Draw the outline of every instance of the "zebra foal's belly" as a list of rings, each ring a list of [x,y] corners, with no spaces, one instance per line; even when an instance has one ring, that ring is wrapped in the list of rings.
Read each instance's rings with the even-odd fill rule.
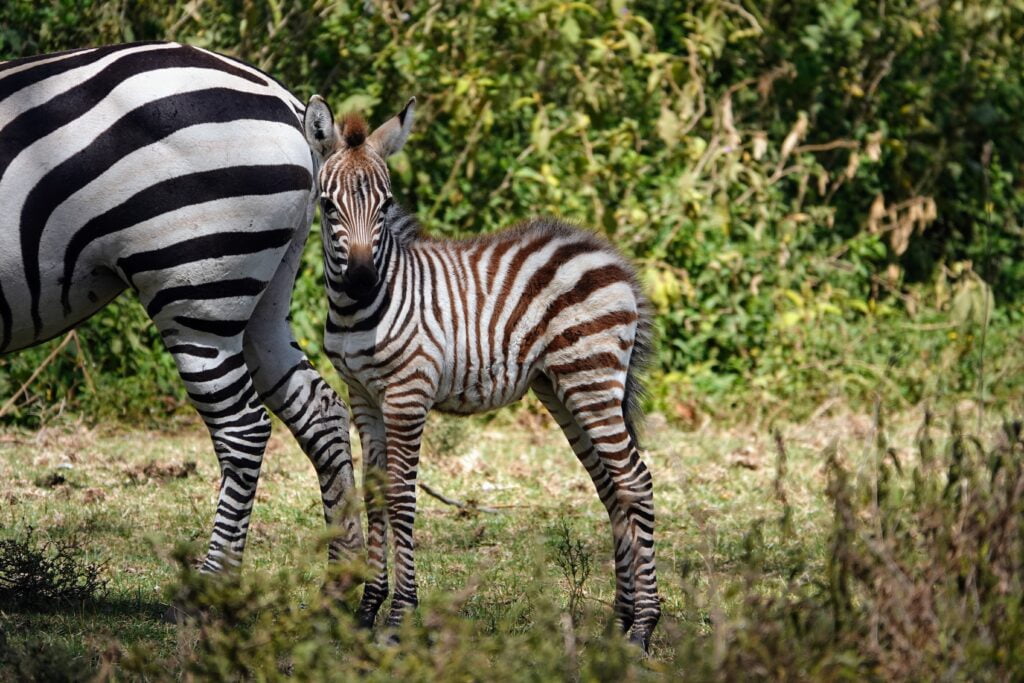
[[[483,369],[472,369],[468,372],[455,369],[452,374],[454,379],[450,384],[451,388],[445,395],[439,396],[434,405],[434,409],[451,414],[468,415],[495,410],[520,400],[528,391],[532,373],[526,368],[515,365],[508,367],[499,361]]]

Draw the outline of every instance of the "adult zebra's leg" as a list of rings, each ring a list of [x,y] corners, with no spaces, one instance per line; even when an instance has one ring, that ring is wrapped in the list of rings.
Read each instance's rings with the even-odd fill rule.
[[[310,364],[294,339],[288,320],[292,288],[305,240],[302,233],[291,244],[282,262],[252,315],[245,333],[245,356],[257,389],[266,406],[286,424],[313,465],[317,474],[326,524],[337,533],[328,546],[328,561],[355,560],[362,551],[363,539],[358,507],[351,498],[355,490],[349,439],[347,408],[332,388]],[[348,588],[347,581],[337,588]]]
[[[240,564],[244,548],[263,455],[271,430],[269,417],[258,397],[243,354],[241,328],[229,335],[192,334],[190,330],[183,327],[162,329],[168,348],[175,360],[191,401],[203,419],[210,433],[221,470],[221,482],[213,530],[206,557],[200,569],[206,572],[218,572]]]
[[[358,431],[362,447],[364,472],[364,496],[367,512],[367,562],[372,575],[365,585],[363,594],[357,613],[358,622],[362,626],[368,628],[373,626],[379,609],[388,594],[387,543],[387,512],[386,493],[387,479],[386,438],[381,411],[356,391],[351,391],[350,398],[353,420]]]
[[[249,334],[245,348],[246,358],[252,368],[255,385],[264,403],[290,430],[313,465],[318,479],[326,524],[336,534],[328,544],[328,560],[332,562],[356,560],[364,546],[358,507],[350,498],[355,489],[349,441],[347,408],[332,388],[310,364],[302,352],[289,344],[275,345],[254,334]]]
[[[614,605],[615,618],[622,632],[627,632],[633,623],[634,615],[634,561],[633,544],[627,517],[618,503],[614,483],[597,453],[589,435],[581,429],[574,417],[557,396],[549,380],[543,375],[532,381],[531,388],[561,428],[574,452],[591,477],[600,499],[606,509],[610,519],[613,539],[616,586]]]
[[[406,615],[417,607],[418,601],[415,568],[413,531],[416,513],[416,493],[418,464],[422,433],[426,419],[427,407],[403,402],[390,406],[386,405],[382,410],[387,441],[387,477],[386,496],[388,519],[393,534],[395,559],[395,588],[386,624],[390,627],[398,626]]]
[[[660,617],[661,611],[657,588],[654,547],[654,515],[652,478],[625,426],[623,396],[625,373],[610,373],[596,382],[593,366],[582,362],[577,372],[567,369],[552,378],[556,393],[572,415],[579,426],[587,435],[613,483],[618,505],[625,513],[629,524],[629,535],[633,546],[634,616],[630,631],[630,640],[648,649],[651,635]]]

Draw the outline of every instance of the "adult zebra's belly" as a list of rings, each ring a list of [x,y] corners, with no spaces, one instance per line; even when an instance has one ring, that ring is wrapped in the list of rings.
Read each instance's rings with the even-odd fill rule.
[[[40,294],[41,300],[48,305],[45,316],[40,317],[41,326],[37,329],[27,305],[29,298],[24,289],[24,278],[18,276],[15,266],[7,267],[0,262],[0,287],[5,292],[7,306],[18,315],[0,316],[0,340],[6,340],[6,344],[0,349],[0,353],[14,352],[54,337],[84,321],[100,310],[125,290],[126,284],[110,270],[100,267],[77,273],[69,288],[74,298],[74,307],[64,307],[60,301],[61,286],[55,269],[42,268],[43,282],[53,282],[51,287],[42,286]]]

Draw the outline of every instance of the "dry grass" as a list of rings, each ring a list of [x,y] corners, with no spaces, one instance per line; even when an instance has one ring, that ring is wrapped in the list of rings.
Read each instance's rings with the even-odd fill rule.
[[[778,427],[786,448],[785,477],[779,478],[777,445],[767,428],[703,426],[689,433],[672,428],[659,415],[652,416],[646,436],[647,462],[655,477],[659,568],[665,616],[657,632],[648,669],[671,668],[683,653],[679,639],[695,633],[714,654],[749,613],[751,593],[769,595],[815,579],[834,560],[835,466],[840,463],[854,483],[878,479],[877,423],[871,415],[825,413],[809,423]],[[44,540],[79,539],[89,560],[102,563],[110,587],[99,606],[48,614],[0,608],[0,622],[8,647],[32,648],[43,642],[95,668],[104,664],[103,652],[138,648],[185,665],[195,654],[199,636],[159,622],[159,614],[180,576],[173,549],[184,541],[196,552],[204,546],[216,498],[217,467],[202,426],[190,422],[173,434],[65,425],[36,432],[0,432],[0,524],[6,537],[16,537],[32,526]],[[483,634],[542,627],[536,609],[526,609],[508,624],[523,595],[566,608],[572,587],[550,554],[552,530],[575,535],[565,541],[590,553],[594,564],[581,589],[588,614],[609,620],[613,588],[608,520],[586,475],[551,422],[529,408],[454,425],[453,418],[438,417],[427,429],[438,435],[428,442],[421,479],[453,498],[499,509],[497,514],[472,514],[421,494],[417,532],[420,591],[426,603],[459,595],[457,612]],[[286,569],[293,578],[283,599],[295,605],[315,602],[323,573],[319,549],[322,539],[320,504],[313,470],[286,431],[278,427],[267,451],[246,557],[246,576],[274,577]],[[917,438],[924,412],[916,411],[889,419],[884,432],[891,458],[906,472],[919,465]],[[983,420],[983,433],[997,432],[997,415]],[[838,444],[831,470],[826,462],[829,444]],[[712,661],[728,662],[723,650]]]

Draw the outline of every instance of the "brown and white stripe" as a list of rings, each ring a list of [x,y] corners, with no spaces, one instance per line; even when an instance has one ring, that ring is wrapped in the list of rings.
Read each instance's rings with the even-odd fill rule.
[[[612,246],[594,234],[551,219],[534,220],[496,234],[461,241],[420,238],[416,221],[394,204],[385,159],[403,145],[412,124],[414,101],[370,135],[363,120],[352,116],[337,124],[323,100],[315,96],[306,109],[306,139],[324,161],[320,174],[326,281],[330,305],[325,344],[329,357],[349,385],[353,415],[365,453],[369,561],[374,575],[366,586],[358,614],[370,626],[388,592],[385,530],[390,523],[395,541],[395,589],[387,625],[396,625],[417,602],[413,549],[417,469],[422,431],[429,410],[471,415],[517,401],[531,388],[553,415],[591,477],[610,518],[614,542],[616,575],[615,613],[623,629],[646,648],[660,614],[655,572],[652,479],[639,454],[634,425],[641,386],[637,377],[650,352],[651,318],[632,267]]]

